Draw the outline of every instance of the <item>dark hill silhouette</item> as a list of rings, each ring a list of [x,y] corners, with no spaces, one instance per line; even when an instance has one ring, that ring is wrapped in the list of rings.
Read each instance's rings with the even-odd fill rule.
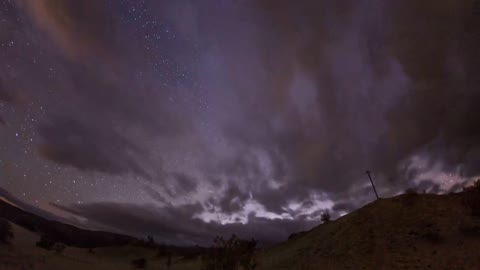
[[[108,232],[87,230],[75,226],[44,218],[21,209],[1,199],[0,200],[0,218],[3,218],[28,230],[46,236],[55,241],[63,243],[69,246],[84,248],[92,248],[110,246],[114,246],[130,244],[140,242],[136,238],[129,236]]]

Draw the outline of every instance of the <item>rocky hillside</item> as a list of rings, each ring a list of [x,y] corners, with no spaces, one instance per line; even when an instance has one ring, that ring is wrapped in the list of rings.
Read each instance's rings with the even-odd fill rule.
[[[442,195],[416,194],[406,194],[391,198],[378,200],[334,221],[319,226],[286,242],[261,253],[259,257],[259,269],[412,269],[480,269],[480,217],[473,215],[471,203],[466,203],[473,194],[465,193]]]

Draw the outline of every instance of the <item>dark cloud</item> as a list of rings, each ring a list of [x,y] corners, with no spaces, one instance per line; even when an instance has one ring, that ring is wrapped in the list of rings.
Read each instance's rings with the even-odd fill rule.
[[[218,207],[223,213],[230,214],[237,212],[243,209],[247,200],[249,199],[249,195],[241,191],[236,185],[232,184],[228,186],[226,191],[222,194],[220,198],[216,199],[210,199],[209,203],[213,206]]]
[[[14,101],[14,97],[6,90],[2,79],[0,77],[0,102],[12,102]],[[7,123],[5,119],[0,114],[0,126],[4,126]]]
[[[353,179],[358,179],[361,171],[368,167],[393,178],[399,178],[397,167],[399,162],[427,147],[444,150],[430,153],[430,157],[451,164],[473,163],[477,160],[478,126],[471,120],[478,115],[479,92],[475,86],[477,76],[474,62],[478,61],[477,50],[472,49],[478,41],[477,35],[471,32],[478,19],[468,2],[457,3],[445,1],[440,4],[419,4],[414,1],[404,1],[400,4],[377,1],[344,1],[337,3],[322,1],[302,1],[301,5],[287,1],[267,1],[258,1],[261,22],[267,22],[267,38],[258,38],[269,50],[265,57],[266,66],[272,67],[273,73],[283,77],[283,89],[275,89],[283,104],[288,103],[288,97],[302,94],[301,90],[288,88],[296,80],[295,70],[287,66],[299,66],[300,71],[312,82],[313,91],[317,103],[310,115],[319,114],[319,120],[307,119],[306,125],[299,111],[292,111],[285,132],[276,132],[271,142],[279,147],[295,171],[294,177],[306,185],[338,191],[350,186]],[[264,129],[269,135],[271,130]]]
[[[415,185],[417,186],[413,187],[416,191],[420,193],[424,191],[426,192],[433,193],[439,193],[441,190],[442,192],[441,188],[438,183],[433,182],[435,181],[423,179],[425,180],[421,180]],[[463,184],[461,183],[457,184],[461,186]]]
[[[176,182],[177,188],[180,192],[188,192],[186,193],[194,192],[196,189],[198,184],[196,179],[193,178],[183,173],[176,173],[172,175],[174,177]]]
[[[95,121],[126,126],[132,126],[157,135],[177,134],[187,124],[189,120],[179,121],[167,109],[168,104],[164,100],[169,92],[161,88],[156,91],[152,88],[148,87],[142,87],[131,82],[135,81],[131,75],[121,72],[116,73],[103,70],[92,70],[89,66],[68,65],[66,75],[72,84],[73,92],[78,96],[73,96],[79,104],[85,111],[77,112],[82,116],[86,115],[91,118],[96,117]]]
[[[0,77],[0,101],[8,102],[12,102],[14,99],[14,98],[10,92],[8,92],[4,85],[3,81]]]
[[[112,27],[114,19],[109,1],[101,1],[89,0],[85,1],[61,0],[47,0],[45,1],[18,1],[19,5],[23,6],[31,15],[35,23],[50,36],[55,43],[70,57],[82,61],[88,57],[89,60],[92,55],[106,57],[112,57],[112,54],[115,50],[115,28]]]
[[[20,81],[13,75],[8,78],[8,84],[29,97],[28,104],[37,99],[44,100],[46,96],[53,95],[53,99],[41,102],[47,104],[41,108],[47,109],[47,115],[40,120],[39,133],[43,144],[40,150],[41,155],[47,159],[84,170],[104,172],[111,174],[124,174],[129,172],[147,178],[156,175],[152,171],[161,171],[161,160],[156,160],[153,166],[148,159],[148,148],[145,142],[164,136],[172,136],[189,125],[189,119],[179,120],[180,114],[173,115],[170,110],[172,105],[168,98],[173,95],[172,88],[156,82],[158,79],[148,67],[155,55],[145,53],[144,58],[135,53],[144,51],[144,44],[133,38],[129,43],[119,42],[120,30],[127,32],[132,25],[126,23],[120,28],[120,20],[129,7],[115,4],[115,1],[66,1],[49,0],[40,2],[22,1],[16,2],[23,12],[34,24],[22,27],[36,33],[30,35],[44,43],[43,33],[59,48],[42,44],[40,57],[35,52],[27,56],[35,59],[36,69],[44,72],[39,74],[30,67],[23,67],[25,73],[33,73],[30,84]],[[0,87],[0,99],[13,98]],[[45,50],[50,58],[46,59],[40,58]],[[169,63],[171,68],[175,68],[175,63]],[[43,30],[39,35],[36,27]],[[161,44],[169,47],[166,41]],[[35,42],[28,39],[27,44]]]
[[[398,53],[405,69],[414,83],[408,93],[399,100],[399,105],[390,112],[390,128],[389,135],[398,142],[397,147],[400,152],[410,153],[424,147],[430,151],[432,159],[443,161],[448,167],[456,164],[469,163],[469,160],[478,160],[478,140],[474,139],[478,136],[479,130],[472,120],[480,113],[476,105],[480,99],[480,94],[476,87],[478,75],[474,64],[480,60],[477,51],[471,48],[478,46],[478,38],[472,27],[480,22],[478,16],[475,12],[473,4],[468,2],[450,3],[444,2],[432,12],[428,12],[428,6],[414,5],[414,11],[419,14],[426,14],[422,17],[437,21],[435,28],[415,14],[402,20],[403,34],[410,38],[398,48]],[[439,44],[425,43],[426,39],[437,40]],[[404,12],[408,11],[403,7]],[[445,20],[437,19],[441,17]]]
[[[353,203],[343,202],[338,202],[340,203],[336,203],[332,208],[332,211],[337,212],[349,212],[353,211],[356,207]]]
[[[464,183],[459,183],[454,185],[446,192],[451,193],[455,193],[463,191],[463,190],[466,186],[466,184]]]
[[[94,122],[85,123],[67,118],[58,117],[52,123],[46,123],[39,127],[39,133],[44,138],[40,149],[40,153],[43,157],[57,162],[63,164],[70,165],[83,170],[95,170],[107,173],[120,174],[131,172],[149,178],[149,174],[145,170],[141,161],[144,156],[144,151],[136,145],[131,143],[111,127],[107,126],[96,126]]]
[[[0,77],[0,102],[11,105],[19,105],[26,102],[27,98],[23,95],[22,96],[23,93],[19,91],[15,91],[15,87],[10,86],[12,85],[8,85],[4,82],[6,81]]]
[[[154,201],[161,203],[168,204],[167,198],[154,188],[150,186],[145,186],[143,189],[147,195],[151,197]]]

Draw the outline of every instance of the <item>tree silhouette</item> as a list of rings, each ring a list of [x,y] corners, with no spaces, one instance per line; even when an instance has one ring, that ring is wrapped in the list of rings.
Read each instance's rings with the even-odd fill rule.
[[[326,211],[325,212],[321,214],[321,220],[323,223],[327,223],[330,222],[331,218],[331,217],[328,210]]]

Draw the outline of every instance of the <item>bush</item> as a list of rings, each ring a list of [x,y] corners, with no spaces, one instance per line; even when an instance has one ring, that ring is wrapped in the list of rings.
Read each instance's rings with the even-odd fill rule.
[[[47,250],[53,250],[57,253],[62,253],[66,247],[64,244],[55,242],[55,241],[44,235],[42,235],[40,239],[36,244],[36,246]]]
[[[155,242],[153,237],[149,235],[148,237],[147,235],[147,238],[146,245],[150,247],[154,247],[155,246]]]
[[[13,235],[12,228],[9,222],[3,219],[0,219],[0,244],[10,244],[11,239],[13,239]]]
[[[138,259],[132,260],[132,262],[131,262],[134,266],[136,268],[142,269],[146,268],[147,262],[148,261],[144,258],[140,258]]]
[[[56,243],[53,248],[57,254],[60,254],[64,252],[62,251],[64,251],[66,247],[65,245],[60,243]]]
[[[214,244],[202,258],[202,270],[233,270],[238,269],[251,270],[255,269],[256,265],[254,258],[256,245],[256,241],[254,239],[250,240],[245,240],[239,239],[235,234],[230,239],[226,240],[222,237],[216,237],[214,240]]]
[[[331,217],[328,211],[325,211],[325,212],[321,214],[321,220],[323,223],[327,223],[330,222],[331,218]]]
[[[42,235],[40,239],[36,244],[36,246],[47,250],[53,250],[55,245],[55,241],[51,240],[51,239],[44,235]]]

